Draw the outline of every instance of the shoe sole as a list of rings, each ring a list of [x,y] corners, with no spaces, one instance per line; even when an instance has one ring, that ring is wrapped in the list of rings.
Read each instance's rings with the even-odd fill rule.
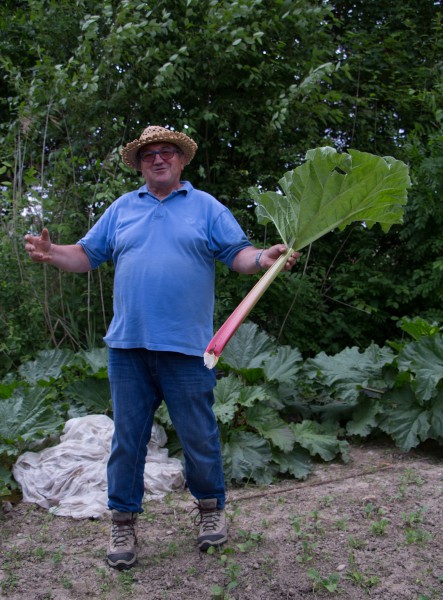
[[[130,569],[135,565],[136,561],[136,557],[135,557],[131,560],[121,560],[112,561],[111,559],[107,558],[107,562],[110,567],[120,571],[124,570],[128,570]]]
[[[205,539],[198,543],[199,550],[205,552],[211,547],[218,547],[223,545],[223,544],[227,542],[227,536],[224,536],[223,538],[215,540],[209,540]]]

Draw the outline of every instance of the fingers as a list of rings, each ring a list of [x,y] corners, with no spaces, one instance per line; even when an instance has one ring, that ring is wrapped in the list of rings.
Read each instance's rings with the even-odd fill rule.
[[[294,252],[288,259],[285,265],[284,270],[291,270],[292,268],[295,264],[300,255],[298,252]]]
[[[270,247],[266,252],[268,258],[274,263],[280,256],[288,251],[288,247],[284,244],[277,244]],[[294,252],[288,257],[283,269],[285,271],[291,270],[298,258],[299,258],[300,254],[299,252]]]
[[[50,251],[51,243],[48,230],[44,228],[40,236],[35,236],[31,234],[24,235],[25,245],[25,250],[33,261],[40,262],[49,262],[51,258]]]
[[[50,260],[50,256],[48,253],[44,253],[36,249],[36,247],[31,243],[26,243],[25,246],[25,250],[29,256],[33,261],[40,262],[46,262]]]

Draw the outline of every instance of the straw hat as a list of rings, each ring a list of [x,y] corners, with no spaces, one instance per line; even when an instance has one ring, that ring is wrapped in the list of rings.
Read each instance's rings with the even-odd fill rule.
[[[148,144],[153,143],[166,142],[174,144],[182,150],[185,158],[185,165],[189,164],[194,156],[198,146],[192,139],[183,133],[172,131],[159,126],[148,126],[143,132],[139,139],[134,140],[126,145],[120,152],[123,160],[126,165],[137,170],[141,170],[137,156],[139,149]]]

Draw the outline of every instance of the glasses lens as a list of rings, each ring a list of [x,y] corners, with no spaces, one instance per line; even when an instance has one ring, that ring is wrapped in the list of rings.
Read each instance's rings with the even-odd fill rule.
[[[162,160],[168,161],[172,159],[175,153],[175,150],[163,150],[159,151],[155,151],[147,152],[141,156],[141,160],[146,163],[153,163],[156,155],[160,156]]]
[[[171,160],[175,153],[175,151],[173,150],[163,150],[159,152],[160,156],[163,160]]]

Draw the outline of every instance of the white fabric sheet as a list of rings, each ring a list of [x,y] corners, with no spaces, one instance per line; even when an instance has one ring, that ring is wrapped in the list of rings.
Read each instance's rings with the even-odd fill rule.
[[[65,425],[63,434],[58,445],[38,452],[27,452],[19,457],[13,468],[13,475],[22,488],[24,501],[35,503],[56,515],[77,518],[101,518],[107,510],[107,497],[106,466],[110,450],[114,426],[113,421],[105,415],[93,415],[69,420]],[[178,459],[169,458],[167,449],[163,448],[167,440],[164,429],[156,423],[153,428],[144,472],[145,500],[157,499],[172,491],[182,490],[184,486],[183,466]]]

